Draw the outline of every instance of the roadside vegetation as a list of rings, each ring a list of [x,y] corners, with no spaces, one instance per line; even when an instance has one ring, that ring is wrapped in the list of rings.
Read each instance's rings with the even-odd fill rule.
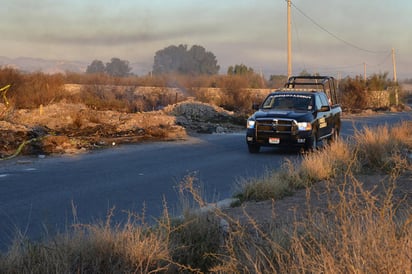
[[[62,101],[70,103],[83,103],[98,110],[108,110],[128,112],[148,111],[192,97],[205,103],[210,103],[241,114],[251,114],[251,102],[260,102],[264,97],[253,89],[273,89],[282,87],[286,80],[286,76],[278,75],[272,75],[267,79],[253,71],[253,69],[242,64],[229,67],[227,74],[197,75],[188,75],[176,73],[160,74],[142,76],[130,75],[119,77],[104,72],[83,74],[68,72],[64,74],[24,73],[12,68],[0,68],[0,88],[11,84],[10,89],[0,99],[0,103],[5,104],[7,99],[9,110],[37,108]],[[353,78],[347,77],[340,81],[341,100],[343,108],[350,110],[360,110],[377,108],[371,102],[372,91],[387,91],[390,95],[390,104],[385,108],[395,104],[395,91],[398,91],[399,99],[398,103],[402,105],[405,95],[399,86],[387,78],[388,73],[374,74],[365,81],[360,76]],[[132,91],[137,87],[179,88],[181,93],[180,97],[168,96],[167,92],[155,92],[149,96],[140,96]],[[75,84],[83,86],[78,94],[65,90],[66,84]],[[215,94],[208,94],[198,88],[218,88],[221,92],[218,101]],[[5,110],[3,106],[0,111],[4,115]]]
[[[241,201],[253,200],[258,201],[282,197],[291,194],[295,190],[301,188],[310,187],[313,183],[326,180],[332,180],[343,177],[347,177],[354,174],[377,173],[391,174],[393,178],[403,171],[408,169],[409,164],[407,156],[408,149],[412,148],[412,123],[408,121],[394,127],[382,126],[371,128],[367,127],[356,131],[354,137],[347,141],[340,140],[326,145],[324,149],[315,151],[310,153],[303,154],[300,162],[296,162],[286,159],[280,171],[276,171],[270,170],[260,178],[249,178],[239,181],[239,187],[240,189],[236,195]]]
[[[410,153],[412,146],[412,123],[406,122],[393,127],[364,128],[347,141],[339,140],[311,153],[303,154],[300,161],[286,159],[280,170],[269,170],[260,177],[241,179],[234,195],[238,200],[236,209],[257,201],[279,203],[299,191],[306,191],[306,201],[299,201],[304,207],[289,218],[281,219],[281,212],[272,212],[275,217],[263,218],[249,215],[245,209],[243,218],[228,209],[200,210],[209,204],[203,200],[195,175],[187,175],[179,185],[183,211],[181,217],[171,216],[164,201],[164,212],[154,225],[145,219],[144,213],[127,212],[128,220],[124,223],[115,223],[113,219],[114,209],[108,211],[106,220],[90,224],[77,223],[74,209],[74,222],[60,235],[45,235],[41,241],[28,240],[22,231],[17,231],[13,244],[0,255],[0,273],[227,273],[409,273],[412,268],[412,220],[410,188],[408,192],[399,191],[398,181],[406,179],[409,186],[412,172]],[[183,101],[189,97],[233,111],[234,115],[245,118],[251,111],[251,103],[263,99],[249,89],[281,87],[285,81],[285,76],[272,76],[267,80],[244,65],[231,66],[227,75],[184,75],[175,73],[117,77],[115,69],[96,61],[89,69],[102,72],[82,74],[71,73],[50,75],[39,73],[26,74],[10,68],[0,68],[0,86],[13,85],[0,99],[0,122],[7,122],[19,110],[31,110],[61,102],[86,105],[88,109],[124,113],[151,112],[165,106]],[[384,75],[374,75],[365,81],[360,78],[346,78],[340,83],[343,108],[353,111],[372,108],[366,99],[374,89],[384,90],[391,94],[391,105],[395,105],[394,92],[398,87]],[[161,92],[143,96],[132,92],[137,86],[176,87],[183,91],[181,96],[166,96]],[[84,112],[76,111],[72,129],[77,132],[89,121],[99,124],[102,120],[96,114],[86,118]],[[320,209],[312,204],[313,192],[320,185],[326,205]],[[197,87],[220,88],[220,97],[200,91]],[[80,92],[72,94],[63,88],[67,84],[82,85]],[[372,189],[363,181],[369,174],[377,176]],[[149,136],[161,136],[168,128],[159,127]],[[15,132],[3,131],[4,136],[16,136]],[[18,141],[23,142],[28,137],[24,133]],[[149,131],[142,123],[140,131]],[[120,62],[124,66],[122,60],[112,59],[112,63]],[[4,138],[2,146],[11,145]],[[399,95],[402,103],[402,91],[398,89]],[[119,91],[120,86],[128,88]]]
[[[408,121],[390,128],[385,125],[376,129],[366,128],[356,133],[352,140],[346,142],[339,140],[313,153],[303,154],[299,164],[287,159],[280,170],[268,172],[260,178],[245,178],[239,185],[237,195],[241,205],[259,200],[270,200],[280,204],[282,198],[304,188],[307,193],[304,209],[295,213],[291,219],[280,220],[276,218],[263,220],[246,214],[246,223],[231,213],[231,209],[198,210],[208,204],[203,199],[196,177],[190,173],[179,185],[183,210],[183,215],[178,218],[169,215],[165,200],[164,213],[154,226],[145,222],[144,214],[130,213],[127,223],[115,223],[111,221],[115,209],[109,211],[106,220],[100,223],[90,224],[73,223],[66,232],[56,236],[46,236],[39,242],[30,241],[19,233],[10,249],[0,255],[0,273],[209,273],[303,273],[409,273],[412,266],[412,217],[410,192],[397,192],[399,179],[406,176],[409,186],[412,169],[408,155],[412,147],[412,125]],[[311,204],[310,192],[319,185],[323,186],[326,206],[319,208]],[[380,175],[372,188],[368,188],[359,178],[376,173]]]

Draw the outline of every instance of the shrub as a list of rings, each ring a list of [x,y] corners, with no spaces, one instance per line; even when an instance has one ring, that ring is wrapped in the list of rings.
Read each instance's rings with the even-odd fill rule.
[[[48,75],[43,73],[22,74],[15,70],[6,68],[0,70],[0,85],[12,84],[7,94],[7,97],[12,105],[16,108],[36,108],[42,105],[46,105],[53,102],[57,102],[64,98],[63,88],[64,80],[64,76],[61,74]]]
[[[350,78],[346,79],[340,83],[340,90],[342,94],[341,98],[342,100],[342,105],[345,109],[354,110],[365,109],[367,106],[367,93],[366,86],[365,82],[361,80],[359,76],[354,79]]]
[[[63,93],[63,89],[64,79],[62,75],[58,74],[52,75],[48,75],[41,73],[35,73],[35,74],[24,75],[23,82],[21,88],[12,93],[11,99],[13,102],[16,108],[36,108],[42,105],[47,105],[53,102],[58,102],[64,97]]]
[[[73,231],[36,243],[21,239],[17,241],[6,255],[0,258],[0,272],[5,273],[137,273],[143,273],[165,271],[171,266],[167,237],[161,230],[152,230],[146,225],[136,225],[133,215],[130,215],[127,223],[123,225],[114,225],[110,222],[114,210],[110,210],[106,222],[88,225],[78,224],[73,224]]]
[[[401,163],[399,161],[405,161],[405,155],[403,155],[403,159],[398,155],[402,156],[403,151],[411,144],[412,136],[411,122],[403,122],[403,123],[390,129],[388,126],[379,126],[375,128],[366,127],[361,131],[356,131],[354,137],[356,145],[356,149],[360,163],[364,168],[375,171],[382,171],[389,172]],[[406,163],[400,165],[404,167]]]
[[[254,102],[256,95],[251,92],[247,89],[248,85],[247,78],[241,77],[243,76],[235,75],[231,76],[222,77],[217,85],[221,88],[221,107],[222,107],[228,110],[237,112],[242,114],[250,112],[252,102]]]
[[[127,101],[120,99],[119,92],[113,86],[112,89],[105,88],[104,86],[96,85],[92,86],[88,85],[83,87],[80,93],[80,101],[82,102],[90,108],[97,110],[121,110],[125,111],[127,108]]]
[[[239,179],[237,182],[237,189],[238,189],[234,195],[234,197],[238,198],[241,202],[250,200],[257,201],[261,201],[271,199],[279,199],[292,193],[293,185],[296,185],[300,178],[293,178],[290,173],[281,172],[270,170],[266,170],[266,172],[261,176],[257,178],[252,177],[248,178]]]
[[[10,68],[3,68],[1,69],[0,70],[0,88],[1,88],[7,85],[11,85],[11,86],[8,91],[7,89],[6,99],[9,103],[11,101],[12,104],[14,104],[13,100],[9,100],[15,96],[14,92],[15,93],[17,92],[21,89],[21,85],[23,84],[23,75],[18,71],[14,69]],[[0,102],[4,104],[6,104],[6,102],[4,102],[4,98],[0,98]]]
[[[220,228],[220,220],[213,213],[205,213],[201,214],[197,213],[192,213],[190,214],[186,214],[183,220],[172,225],[172,229],[170,235],[170,248],[173,261],[179,265],[183,265],[192,272],[196,272],[205,273],[217,263],[212,254],[220,253],[222,240],[222,232]]]
[[[343,174],[351,164],[351,170],[357,170],[358,164],[356,158],[353,154],[353,149],[346,143],[339,139],[325,147],[324,149],[315,151],[312,153],[304,154],[299,169],[299,173],[302,178],[302,180],[311,183],[331,179]]]

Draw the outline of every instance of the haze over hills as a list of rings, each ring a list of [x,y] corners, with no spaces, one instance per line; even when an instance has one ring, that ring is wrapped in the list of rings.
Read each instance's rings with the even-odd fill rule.
[[[49,74],[71,72],[81,73],[85,72],[87,67],[91,62],[74,61],[60,60],[50,60],[38,58],[25,57],[11,58],[0,56],[0,67],[10,67],[26,72],[41,72]],[[132,74],[143,75],[147,75],[151,69],[151,64],[141,63],[135,62],[137,63],[130,63],[129,65],[132,69]]]

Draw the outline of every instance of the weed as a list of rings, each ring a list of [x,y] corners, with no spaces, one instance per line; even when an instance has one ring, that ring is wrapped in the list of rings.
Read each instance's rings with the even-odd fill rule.
[[[285,196],[291,194],[291,184],[294,184],[293,178],[288,176],[286,173],[278,173],[277,171],[267,170],[261,177],[255,178],[244,178],[238,180],[237,185],[238,190],[234,197],[238,198],[241,202],[244,201],[251,200],[258,201],[267,200],[272,198],[276,199],[280,199]]]
[[[395,273],[406,273],[410,271],[412,265],[409,257],[412,246],[409,239],[412,235],[411,216],[409,211],[400,214],[406,214],[406,219],[400,220],[397,214],[398,204],[392,202],[393,183],[386,182],[389,187],[385,195],[380,197],[373,195],[370,191],[366,191],[357,179],[351,176],[350,180],[342,182],[343,187],[339,191],[339,200],[329,200],[329,212],[313,213],[305,220],[296,224],[295,232],[292,236],[292,247],[284,268],[299,273],[305,270],[318,273]]]
[[[365,127],[362,131],[356,131],[354,137],[356,144],[356,149],[360,163],[362,167],[374,171],[379,171],[390,172],[397,164],[395,160],[400,158],[395,155],[401,155],[403,150],[409,148],[412,137],[412,131],[410,125],[405,122],[390,129],[388,126],[380,126],[376,128]]]

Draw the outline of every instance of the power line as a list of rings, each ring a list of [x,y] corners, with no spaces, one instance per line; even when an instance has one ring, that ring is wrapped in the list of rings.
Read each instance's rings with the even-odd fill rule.
[[[296,24],[293,24],[292,27],[296,35],[298,51],[302,54],[303,52],[301,45],[301,43],[299,31],[298,27],[300,27]],[[303,66],[306,71],[306,65],[303,59]]]
[[[357,67],[362,66],[365,64],[363,63],[355,63],[357,64],[352,64],[348,65],[331,67],[326,66],[320,68],[325,69],[336,70],[353,68]],[[368,67],[379,67],[381,66],[389,60],[392,54],[393,53],[389,52],[388,53],[380,62],[376,63],[367,63]]]
[[[386,51],[374,51],[362,48],[354,44],[349,42],[333,33],[318,23],[304,12],[300,9],[292,2],[291,1],[291,5],[300,13],[306,18],[310,21],[316,26],[334,38],[349,46],[359,50],[362,51],[375,54],[380,54],[388,52]]]
[[[390,60],[390,58],[392,54],[392,52],[388,52],[387,56],[386,54],[385,56],[379,63],[373,64],[370,66],[379,67],[383,65],[383,64],[389,60]]]

